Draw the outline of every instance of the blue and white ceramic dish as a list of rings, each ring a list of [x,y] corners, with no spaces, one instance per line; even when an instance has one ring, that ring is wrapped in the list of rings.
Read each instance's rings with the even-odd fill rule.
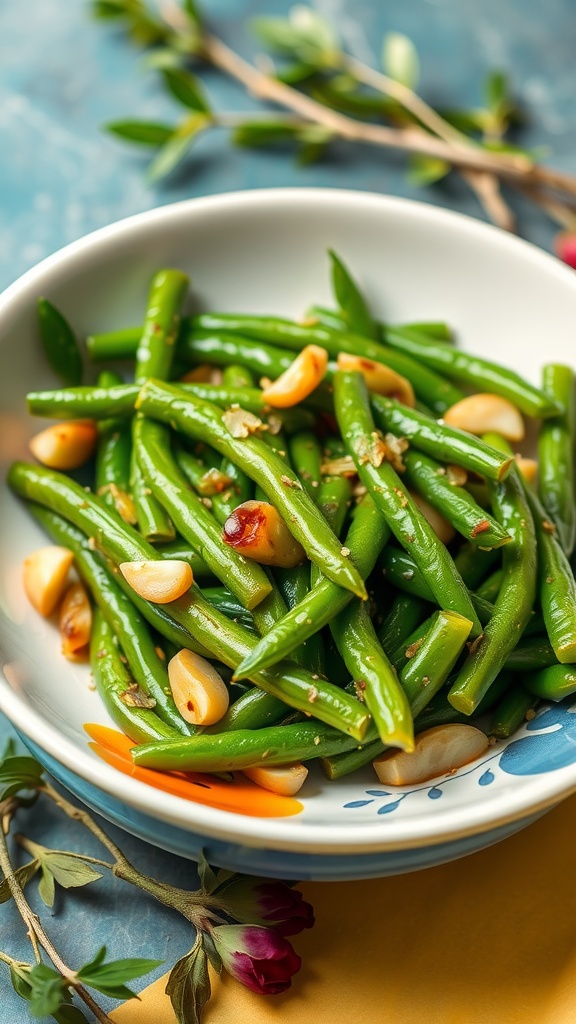
[[[79,335],[139,322],[151,275],[161,265],[179,266],[190,273],[199,303],[206,308],[271,312],[297,317],[311,302],[329,302],[326,248],[335,248],[354,269],[378,315],[391,320],[445,319],[457,329],[460,345],[511,365],[536,382],[543,362],[572,360],[576,319],[576,277],[558,262],[525,243],[469,219],[419,204],[373,195],[324,190],[277,190],[220,196],[166,207],[116,224],[71,245],[29,272],[0,297],[0,476],[14,458],[27,456],[26,440],[38,427],[25,414],[25,392],[55,383],[43,364],[35,329],[35,302],[43,294],[65,310]],[[197,801],[163,791],[119,771],[88,742],[85,723],[111,724],[90,684],[88,668],[63,661],[54,624],[40,619],[28,606],[22,590],[21,565],[25,556],[44,541],[38,528],[0,482],[0,648],[4,678],[0,679],[0,706],[41,761],[70,790],[109,819],[153,843],[193,859],[203,846],[213,861],[245,871],[289,877],[329,879],[377,876],[425,867],[472,852],[510,835],[576,789],[576,703],[545,708],[510,741],[493,746],[479,762],[424,785],[393,790],[380,786],[371,768],[333,784],[313,770],[297,799],[279,815],[264,817],[212,806],[205,786]]]

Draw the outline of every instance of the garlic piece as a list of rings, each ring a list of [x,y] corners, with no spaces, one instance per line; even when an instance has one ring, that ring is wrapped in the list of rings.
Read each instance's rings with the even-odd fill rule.
[[[225,715],[229,705],[229,693],[221,677],[214,667],[206,659],[184,648],[171,659],[168,665],[168,676],[173,697],[180,714],[189,723],[206,726],[215,724]]]
[[[144,599],[159,604],[166,604],[179,598],[189,589],[193,582],[193,574],[190,565],[182,560],[161,559],[146,561],[134,561],[121,563],[119,567],[122,574],[128,583],[137,594]]]
[[[380,782],[385,785],[396,786],[418,784],[454,771],[484,754],[489,746],[488,737],[477,728],[464,724],[446,724],[429,729],[416,736],[414,752],[409,753],[402,751],[386,752],[374,761],[373,765]]]
[[[363,374],[368,389],[376,393],[390,397],[410,407],[415,407],[415,397],[412,385],[408,380],[384,364],[364,357],[342,352],[338,355],[337,361],[338,369],[346,371],[357,371]]]
[[[451,406],[444,414],[443,419],[446,424],[469,432],[476,435],[492,432],[499,433],[508,441],[515,442],[521,441],[525,434],[524,422],[521,414],[515,405],[503,397],[487,393],[479,393],[467,397]]]
[[[244,774],[252,781],[263,788],[279,795],[294,796],[301,788],[305,781],[309,771],[301,762],[295,762],[290,764],[266,767],[264,766],[244,769]]]
[[[298,354],[290,366],[272,383],[266,386],[262,393],[262,399],[274,408],[288,408],[304,400],[321,382],[325,374],[328,361],[328,354],[326,350],[316,345],[308,345]]]
[[[223,541],[246,557],[262,564],[290,568],[305,560],[304,548],[293,536],[277,510],[272,504],[263,501],[249,500],[237,506],[224,524],[222,536]]]
[[[73,553],[67,548],[54,545],[49,545],[39,549],[25,559],[23,565],[23,583],[26,594],[33,607],[44,617],[51,615],[63,596],[66,586],[68,574],[73,562]]]
[[[51,426],[40,432],[31,439],[29,445],[31,452],[39,462],[48,467],[59,470],[70,470],[82,466],[93,454],[97,443],[98,433],[95,423],[91,421],[68,421]]]
[[[67,589],[61,604],[59,614],[59,629],[62,642],[62,652],[67,659],[74,655],[88,644],[90,640],[92,625],[92,610],[86,589],[81,582],[75,582]]]

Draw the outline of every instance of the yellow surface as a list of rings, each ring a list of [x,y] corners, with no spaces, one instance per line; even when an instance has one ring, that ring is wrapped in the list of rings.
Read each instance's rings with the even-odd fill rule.
[[[204,1024],[408,1024],[576,1024],[576,797],[571,798],[525,831],[492,848],[451,864],[392,878],[363,882],[303,884],[302,891],[315,907],[317,926],[292,940],[303,961],[302,970],[285,996],[257,997],[230,978],[215,979],[213,998],[205,1014]],[[174,1024],[175,1019],[164,993],[165,978],[142,992],[142,1001],[125,1004],[111,1016],[119,1024]]]

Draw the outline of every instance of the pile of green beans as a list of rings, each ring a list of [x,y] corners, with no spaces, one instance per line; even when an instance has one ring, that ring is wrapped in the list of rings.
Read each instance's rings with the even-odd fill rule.
[[[38,417],[93,420],[99,428],[92,487],[51,469],[18,461],[10,469],[9,482],[54,543],[68,547],[95,606],[90,656],[96,687],[112,720],[136,743],[135,763],[165,770],[229,771],[316,759],[331,780],[361,768],[389,746],[411,751],[415,732],[435,724],[485,719],[493,737],[506,739],[545,700],[562,700],[576,693],[576,583],[570,561],[576,541],[573,456],[576,414],[573,371],[567,366],[545,365],[541,390],[510,370],[457,349],[450,326],[440,322],[389,325],[375,319],[361,290],[340,257],[330,253],[335,309],[313,306],[301,322],[271,316],[208,312],[182,316],[190,281],[180,270],[162,269],[152,281],[142,326],[89,335],[86,348],[93,363],[107,363],[94,384],[81,384],[74,336],[63,315],[43,299],[39,306],[40,335],[49,360],[65,386],[27,395],[29,412]],[[500,435],[475,436],[445,423],[442,415],[471,392],[488,392],[510,401],[524,414],[540,421],[538,486],[523,479],[510,447]],[[191,727],[180,715],[169,690],[167,659],[184,647],[210,660],[230,686],[231,705],[223,719],[208,728]],[[252,499],[273,504],[305,554],[293,568],[259,564],[226,542],[223,526],[239,505]],[[186,594],[165,606],[137,597],[117,568],[122,561],[180,559],[191,565],[195,582]],[[278,379],[310,343],[328,353],[326,377],[296,405],[275,409],[267,403],[263,378]],[[417,407],[369,390],[362,370],[338,369],[340,352],[382,364],[410,381]],[[424,513],[426,503],[452,527],[455,538],[445,545]],[[252,415],[251,428],[243,437],[231,430],[227,413],[236,408]],[[114,363],[133,359],[133,379],[118,376]],[[136,686],[143,697],[142,707],[124,699]],[[121,516],[120,493],[134,514]]]

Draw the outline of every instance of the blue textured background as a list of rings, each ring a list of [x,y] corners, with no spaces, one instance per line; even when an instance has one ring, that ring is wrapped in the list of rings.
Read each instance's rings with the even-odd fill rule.
[[[145,155],[100,133],[101,122],[126,116],[172,119],[180,110],[160,92],[154,73],[143,73],[140,57],[111,25],[93,25],[83,0],[20,0],[0,5],[0,289],[40,259],[79,236],[129,214],[191,196],[262,186],[321,185],[360,188],[420,198],[482,217],[475,199],[458,179],[423,193],[406,183],[402,156],[340,144],[331,160],[306,169],[295,168],[287,154],[231,150],[222,131],[201,138],[189,163],[164,186],[150,189],[144,180]],[[481,102],[481,82],[488,69],[498,67],[508,71],[518,100],[529,110],[530,121],[522,134],[523,145],[549,147],[556,167],[576,171],[576,19],[572,0],[406,0],[403,4],[386,0],[315,0],[317,9],[337,20],[348,48],[366,61],[377,61],[382,34],[391,28],[411,35],[423,58],[423,94],[437,105],[475,105]],[[105,941],[112,956],[154,955],[171,963],[189,947],[189,929],[174,916],[117,881],[107,879],[57,900],[54,911],[42,911],[49,933],[70,963],[81,964]],[[256,52],[244,25],[247,15],[287,11],[287,0],[212,0],[204,5],[216,31],[244,54]],[[43,844],[101,854],[83,831],[46,808],[21,817],[19,828]],[[110,829],[129,857],[144,871],[186,887],[196,883],[192,866]],[[0,947],[28,959],[29,950],[13,906],[0,906]],[[555,229],[534,207],[514,201],[523,235],[548,248]],[[216,75],[205,76],[214,105],[223,110],[241,110],[252,105],[238,87]],[[0,973],[0,1023],[26,1020],[26,1010]],[[0,719],[0,739],[9,734],[9,725]]]

